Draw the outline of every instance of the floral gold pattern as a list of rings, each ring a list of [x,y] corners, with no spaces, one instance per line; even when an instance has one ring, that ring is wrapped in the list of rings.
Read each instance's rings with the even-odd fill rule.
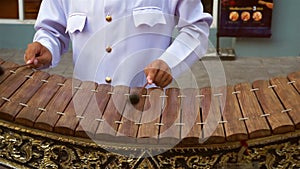
[[[77,169],[104,168],[194,168],[198,169],[221,168],[241,168],[245,169],[250,168],[289,168],[293,169],[300,168],[300,137],[298,136],[292,138],[274,142],[267,143],[263,145],[257,145],[249,146],[245,151],[239,147],[216,148],[212,149],[207,144],[207,148],[193,147],[176,147],[165,150],[163,149],[155,149],[139,147],[135,148],[131,147],[111,145],[112,146],[104,146],[98,145],[77,143],[77,140],[59,138],[55,140],[45,135],[36,135],[37,133],[26,132],[17,127],[11,128],[1,125],[0,132],[0,163],[9,166],[17,168],[47,168],[51,169],[60,168],[73,168]]]

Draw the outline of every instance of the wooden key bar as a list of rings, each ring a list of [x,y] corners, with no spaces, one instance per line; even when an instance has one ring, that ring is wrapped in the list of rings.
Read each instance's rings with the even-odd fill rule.
[[[288,77],[289,81],[288,84],[293,85],[297,90],[300,95],[300,71],[297,72],[294,72],[289,74]]]
[[[46,111],[45,107],[54,95],[59,88],[59,86],[57,86],[57,83],[62,83],[66,80],[63,76],[55,75],[51,75],[48,80],[34,95],[27,103],[28,107],[24,107],[16,117],[15,122],[23,125],[33,127],[34,124],[36,120],[40,115]]]
[[[201,89],[200,94],[204,96],[201,103],[202,115],[202,122],[203,126],[200,139],[199,138],[200,143],[209,144],[220,143],[224,143],[225,141],[225,135],[224,131],[223,124],[218,122],[222,121],[221,110],[221,108],[219,102],[219,98],[221,95],[216,89],[208,88],[205,88]]]
[[[5,62],[1,64],[2,69],[3,67],[4,75],[3,73],[0,77],[0,84],[5,81],[6,81],[7,78],[11,75],[13,75],[13,73],[9,71],[5,71],[6,69],[7,68],[17,66],[17,64],[9,62]]]
[[[180,98],[177,96],[180,96],[180,90],[177,88],[168,88],[170,89],[166,89],[166,100],[164,110],[163,108],[160,124],[161,122],[160,128],[159,139],[159,143],[164,144],[175,144],[179,142],[180,140],[180,130],[181,126],[176,124],[180,124],[181,119],[180,104]]]
[[[90,100],[94,93],[94,92],[91,91],[96,89],[96,83],[87,81],[82,83],[80,87],[76,88],[78,87],[73,88],[73,90],[78,90],[67,107],[63,113],[65,114],[63,114],[55,125],[54,130],[56,132],[67,135],[74,135],[76,127],[80,121],[80,120],[84,118],[84,114],[83,114]]]
[[[120,121],[122,117],[123,112],[127,102],[128,102],[128,95],[125,94],[129,94],[129,87],[125,86],[115,86],[111,92],[108,93],[112,96],[110,96],[110,99],[102,117],[103,121],[103,122],[100,123],[95,135],[96,138],[100,140],[111,141],[120,141],[116,136],[118,129],[119,126],[121,122]]]
[[[288,113],[292,120],[296,128],[296,129],[300,129],[300,118],[299,114],[300,110],[300,95],[292,85],[288,84],[288,82],[287,78],[281,77],[275,77],[277,78],[273,78],[269,81],[272,83],[270,84],[274,86],[273,89],[276,93],[280,99],[284,106],[284,110],[280,111],[283,113]]]
[[[248,83],[240,83],[235,86],[235,90],[241,92],[237,95],[239,102],[240,106],[244,117],[238,120],[244,120],[247,127],[249,138],[256,138],[268,136],[271,134],[271,130],[269,126],[266,118],[263,118],[260,116],[264,114],[256,98],[255,93],[251,92],[252,86]]]
[[[98,126],[102,121],[103,114],[105,110],[111,95],[107,93],[112,90],[112,86],[105,84],[100,84],[94,92],[94,93],[84,113],[84,118],[80,122],[76,129],[75,134],[75,136],[78,136],[88,138],[94,138],[97,130]]]
[[[139,143],[143,143],[148,144],[146,143],[156,144],[158,143],[158,139],[159,131],[160,126],[158,124],[160,123],[161,115],[163,107],[163,101],[164,97],[160,97],[164,95],[164,94],[163,90],[159,88],[152,88],[147,90],[147,95],[149,95],[145,97],[145,101],[144,110],[142,113],[142,116],[140,121],[141,125],[140,125],[137,137],[138,137],[137,142]]]
[[[222,113],[224,123],[224,127],[226,135],[226,140],[229,141],[239,141],[246,140],[248,139],[248,135],[246,125],[244,121],[240,120],[239,119],[243,117],[241,111],[239,107],[239,103],[236,95],[240,93],[239,92],[234,90],[234,86],[228,86],[227,88],[226,86],[226,91],[221,93],[225,93],[227,94],[220,97],[221,101],[219,101],[223,104],[225,104],[223,114]]]
[[[9,99],[13,93],[17,91],[26,80],[28,80],[29,79],[25,76],[31,76],[33,72],[31,69],[21,68],[19,69],[18,69],[7,78],[4,82],[0,84],[0,106],[2,106],[5,102],[9,101]]]
[[[36,71],[30,76],[28,76],[28,80],[10,97],[11,102],[7,102],[0,108],[0,112],[5,112],[8,120],[12,121],[22,108],[27,108],[28,106],[27,102],[30,100],[37,91],[44,83],[42,80],[47,80],[50,75],[47,73],[40,71]]]
[[[199,144],[199,139],[201,135],[202,128],[201,123],[201,116],[200,103],[203,98],[200,94],[200,93],[199,89],[184,89],[182,90],[181,101],[181,110],[182,114],[181,123],[182,124],[181,131],[181,144],[186,145],[195,145]]]
[[[272,88],[268,87],[272,85],[267,81],[260,80],[258,81],[253,82],[253,88],[255,88],[259,89],[259,90],[254,91],[261,106],[263,110],[265,116],[262,116],[262,118],[267,118],[274,134],[286,133],[295,130],[293,123],[290,118],[289,119],[288,113],[281,113],[284,108],[281,103],[279,99],[276,95],[276,94]]]
[[[144,107],[145,97],[140,97],[139,101],[138,103],[133,105],[129,100],[129,98],[125,99],[127,100],[127,103],[123,112],[118,129],[116,136],[119,137],[122,142],[136,142],[136,138],[137,136],[143,109]],[[130,94],[135,93],[146,93],[141,91],[146,89],[142,88],[139,88],[135,87],[137,88],[131,88],[130,90]]]
[[[55,94],[46,107],[46,111],[39,116],[35,122],[34,126],[36,128],[48,131],[53,131],[55,125],[59,119],[63,114],[63,113],[70,102],[73,96],[77,91],[78,90],[73,90],[73,87],[80,87],[81,83],[81,81],[74,79],[68,78],[65,82],[56,84],[59,88],[59,89]]]

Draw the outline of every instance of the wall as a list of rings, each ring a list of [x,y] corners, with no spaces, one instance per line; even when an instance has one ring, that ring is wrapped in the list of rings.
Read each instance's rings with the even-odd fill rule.
[[[300,5],[300,0],[287,0],[283,1],[279,0],[274,0],[274,4],[272,24],[272,38],[232,38],[224,37],[220,38],[220,46],[224,48],[229,47],[234,48],[238,56],[260,56],[264,57],[275,56],[300,56],[300,21],[298,17],[300,16],[300,10],[298,9]],[[213,44],[216,44],[216,29],[211,29],[210,38]]]
[[[0,48],[9,48],[24,49],[28,46],[26,45],[31,42],[33,38],[34,32],[33,25],[28,24],[0,24]]]
[[[273,18],[272,25],[272,34],[273,34],[271,38],[221,38],[221,47],[231,47],[236,50],[237,56],[242,57],[247,56],[259,56],[263,57],[278,56],[300,56],[300,21],[298,17],[300,16],[300,10],[298,9],[300,5],[300,0],[274,0]],[[33,25],[7,24],[0,24],[0,48],[9,48],[26,49],[27,44],[31,42],[34,32]],[[216,28],[211,28],[210,39],[215,46],[216,42]]]
[[[242,56],[300,56],[300,19],[299,21],[300,12],[299,8],[300,4],[300,0],[274,0],[274,7],[272,25],[272,30],[273,34],[270,39],[260,39],[256,38],[252,39],[246,38],[238,38],[233,42],[237,53]]]

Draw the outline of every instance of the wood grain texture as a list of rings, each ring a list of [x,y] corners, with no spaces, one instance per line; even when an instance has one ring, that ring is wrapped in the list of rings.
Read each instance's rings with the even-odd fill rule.
[[[1,1],[0,2],[0,18],[11,19],[18,19],[18,1],[16,0],[3,0]]]
[[[99,84],[97,88],[95,93],[93,95],[84,113],[84,117],[80,122],[75,131],[75,136],[78,136],[88,138],[94,138],[97,129],[99,124],[102,122],[102,117],[105,110],[108,102],[110,98],[110,94],[107,93],[112,90],[112,86],[105,84]]]
[[[73,90],[73,87],[80,87],[81,83],[81,81],[74,79],[68,78],[65,82],[61,84],[58,90],[53,97],[49,102],[46,107],[46,111],[39,116],[35,122],[34,127],[40,129],[48,131],[53,131],[55,125],[59,119],[62,115],[58,113],[63,113],[70,102],[74,94],[77,90]]]
[[[141,124],[138,132],[137,139],[138,137],[137,142],[140,143],[146,143],[157,144],[158,142],[159,129],[159,125],[158,125],[160,121],[162,111],[163,101],[164,98],[159,96],[163,96],[164,94],[163,90],[159,88],[153,88],[147,90],[147,95],[149,95],[150,96],[146,97],[144,107],[144,111],[142,112],[142,116],[140,122]]]
[[[181,111],[182,115],[181,120],[182,127],[181,128],[181,144],[186,145],[195,145],[199,144],[199,140],[201,131],[202,130],[201,125],[201,116],[200,103],[202,98],[200,97],[200,93],[199,89],[187,88],[189,89],[182,89],[181,102]]]
[[[84,118],[83,114],[93,94],[92,90],[95,90],[96,86],[97,85],[93,82],[87,81],[83,82],[79,88],[73,88],[73,90],[78,90],[67,107],[63,113],[65,114],[60,117],[60,118],[56,124],[55,123],[54,131],[63,134],[70,135],[74,135],[75,131],[76,128],[82,117],[83,118]]]
[[[38,14],[41,1],[42,0],[25,0],[24,3],[24,13],[25,19],[36,19]]]
[[[122,115],[125,107],[128,101],[128,95],[125,94],[129,94],[129,87],[125,86],[115,86],[112,91],[108,104],[105,110],[102,118],[103,122],[100,123],[95,135],[95,139],[96,138],[100,140],[111,141],[119,141],[117,137],[116,136]]]
[[[247,83],[240,83],[235,86],[235,90],[241,92],[237,95],[239,102],[243,114],[243,118],[245,118],[245,122],[248,130],[249,138],[260,138],[265,137],[271,135],[271,130],[269,126],[266,118],[263,118],[260,116],[264,114],[255,95],[251,90],[252,88],[251,84]]]
[[[272,132],[275,134],[285,133],[290,132],[295,130],[293,123],[289,117],[288,114],[282,112],[284,109],[279,99],[276,95],[272,88],[269,88],[270,84],[269,81],[266,81],[261,80],[253,82],[253,88],[255,88],[260,89],[255,91],[255,93],[264,113],[264,118],[268,118],[267,119],[272,129]]]
[[[180,98],[178,97],[180,94],[180,90],[177,88],[168,88],[165,93],[167,97],[166,100],[165,104],[166,104],[163,109],[160,123],[162,124],[160,127],[159,139],[159,143],[164,144],[175,144],[179,142],[180,140],[180,130],[181,126],[179,125],[181,117],[180,106]]]
[[[299,94],[293,86],[294,85],[289,84],[287,78],[281,77],[275,77],[275,78],[270,79],[271,85],[277,85],[273,88],[276,93],[280,99],[284,106],[285,110],[284,112],[288,114],[291,118],[293,121],[296,128],[296,129],[300,129],[300,118],[299,114],[300,110],[300,96]]]
[[[10,75],[14,75],[8,70],[8,68],[18,66],[17,64],[10,62],[3,62],[1,65],[1,66],[4,71],[4,75],[3,73],[0,77],[0,84],[6,80]]]
[[[258,80],[251,83],[241,83],[234,86],[228,86],[215,88],[209,87],[198,89],[184,89],[174,88],[162,89],[158,88],[144,89],[139,87],[115,86],[104,84],[97,84],[93,82],[84,82],[71,78],[67,79],[58,75],[50,75],[42,71],[35,71],[27,67],[19,68],[14,71],[8,71],[9,68],[18,65],[0,60],[0,64],[6,71],[0,78],[0,115],[1,119],[42,130],[79,137],[96,139],[101,141],[158,145],[196,146],[203,144],[222,144],[228,142],[237,142],[249,139],[266,138],[271,135],[288,134],[300,129],[300,72],[294,72],[285,77],[275,77],[268,80]],[[129,93],[143,93],[138,103],[133,105],[129,100]]]
[[[57,75],[51,75],[48,80],[48,83],[45,83],[34,95],[28,102],[28,107],[24,107],[16,117],[15,120],[16,123],[21,124],[27,126],[33,127],[34,124],[36,120],[40,115],[40,114],[44,112],[42,109],[45,109],[46,106],[56,92],[59,88],[60,87],[56,84],[59,83],[63,83],[65,79],[64,77]]]
[[[18,89],[10,98],[11,101],[10,102],[6,102],[1,108],[0,106],[0,112],[5,112],[11,121],[12,120],[13,120],[17,114],[21,111],[22,108],[26,108],[27,103],[33,96],[44,83],[42,80],[47,80],[50,75],[47,73],[41,71],[37,71],[33,73],[30,78],[28,78],[22,86],[18,88]]]
[[[0,84],[0,106],[2,106],[6,101],[2,99],[5,98],[9,99],[12,95],[14,93],[19,89],[28,78],[27,79],[26,75],[30,76],[34,72],[30,69],[23,67],[25,68],[20,68],[15,71],[15,73],[13,73],[7,77],[4,82]],[[6,119],[6,117],[7,116],[3,115],[3,118]]]
[[[300,95],[300,71],[296,72],[294,72],[289,74],[288,77],[289,81],[291,82],[290,84],[294,86],[297,90]]]
[[[221,111],[219,101],[219,97],[223,94],[221,93],[215,89],[209,88],[208,87],[200,90],[200,94],[204,96],[205,97],[201,100],[202,120],[203,126],[200,139],[200,143],[208,144],[219,143],[224,143],[225,141],[225,135],[223,125],[218,122],[222,121]]]
[[[143,88],[140,88],[134,87],[130,89],[130,94],[138,94],[139,96],[139,101],[137,104],[133,105],[129,100],[129,98],[126,99],[127,103],[124,109],[116,135],[123,142],[136,142],[137,135],[139,130],[142,113],[144,107],[145,97],[141,97],[142,92]]]
[[[220,96],[221,101],[220,102],[225,105],[223,106],[224,110],[222,114],[223,115],[224,127],[226,135],[226,140],[229,141],[239,141],[246,140],[248,139],[248,135],[246,125],[245,127],[245,122],[238,119],[242,118],[242,113],[240,109],[236,94],[233,86],[228,86],[227,88],[226,86],[226,91],[222,92],[225,95]]]

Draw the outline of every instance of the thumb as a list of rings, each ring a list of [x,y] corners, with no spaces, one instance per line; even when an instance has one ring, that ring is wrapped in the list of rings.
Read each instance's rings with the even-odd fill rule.
[[[147,82],[148,84],[152,84],[153,83],[153,79],[150,74],[149,76],[148,74],[147,78]]]
[[[41,51],[41,44],[37,42],[32,42],[34,43],[28,44],[28,46],[25,52],[24,56],[24,60],[26,64],[35,64],[36,66],[37,62],[36,57]]]

